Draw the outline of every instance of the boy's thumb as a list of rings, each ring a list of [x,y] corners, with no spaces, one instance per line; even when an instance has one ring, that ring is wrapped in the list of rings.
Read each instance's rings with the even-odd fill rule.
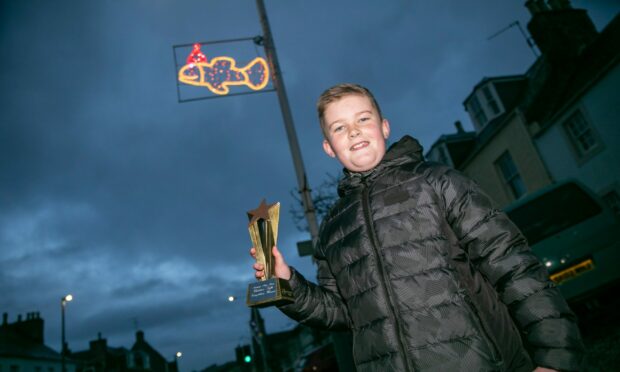
[[[274,257],[278,263],[283,261],[283,258],[277,247],[278,246],[274,246],[272,252]]]

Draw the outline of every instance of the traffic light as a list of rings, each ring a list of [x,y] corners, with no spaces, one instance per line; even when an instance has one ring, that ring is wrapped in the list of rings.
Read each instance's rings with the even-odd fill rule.
[[[241,346],[237,346],[235,350],[237,363],[241,365],[246,365],[252,363],[253,359],[253,358],[250,345],[245,345]]]
[[[252,359],[252,355],[250,345],[245,345],[242,347],[243,353],[243,359],[245,363],[251,363]]]

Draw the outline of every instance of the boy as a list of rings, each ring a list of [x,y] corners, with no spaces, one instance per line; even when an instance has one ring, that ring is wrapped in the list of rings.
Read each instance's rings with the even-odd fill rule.
[[[529,249],[524,237],[503,213],[493,208],[492,203],[474,182],[451,168],[425,162],[418,142],[407,135],[386,151],[385,142],[391,130],[372,94],[363,86],[342,83],[325,91],[318,100],[318,113],[324,136],[323,147],[326,153],[343,163],[345,176],[338,186],[339,199],[324,219],[315,251],[319,285],[313,284],[287,264],[274,246],[276,276],[290,281],[296,301],[279,309],[302,324],[334,330],[351,329],[354,335],[353,352],[357,371],[533,371],[578,370],[583,348],[574,316],[559,292],[549,280],[545,269]],[[256,277],[264,276],[263,267],[255,263]]]

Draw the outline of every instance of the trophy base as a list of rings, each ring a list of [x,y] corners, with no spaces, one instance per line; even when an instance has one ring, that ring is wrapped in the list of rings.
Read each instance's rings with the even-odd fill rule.
[[[246,302],[247,306],[259,308],[271,306],[277,306],[292,303],[294,300],[292,290],[288,281],[278,278],[272,278],[262,281],[249,284],[247,294]]]

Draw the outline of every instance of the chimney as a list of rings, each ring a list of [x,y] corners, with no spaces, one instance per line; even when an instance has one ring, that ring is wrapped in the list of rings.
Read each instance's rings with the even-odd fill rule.
[[[136,334],[136,342],[144,342],[144,332],[142,331],[137,331]]]
[[[13,331],[35,343],[42,345],[44,342],[44,320],[37,316],[35,312],[26,313],[26,320],[24,321],[21,314],[18,315],[17,323],[8,324],[7,319],[8,315],[5,313],[3,317],[3,324]]]
[[[8,322],[8,313],[4,312],[3,315],[3,319],[2,326],[7,326]]]
[[[461,134],[465,132],[462,125],[461,121],[456,121],[454,124],[457,130],[457,134]]]
[[[102,338],[101,335],[101,331],[100,333],[99,331],[97,340],[90,341],[90,350],[98,352],[105,352],[107,349],[107,340]]]
[[[586,10],[572,8],[567,0],[549,0],[550,8],[542,9],[539,2],[528,0],[525,4],[533,15],[527,26],[532,37],[540,50],[551,62],[559,65],[568,62],[567,60],[578,56],[582,49],[590,43],[597,35],[596,29]]]

